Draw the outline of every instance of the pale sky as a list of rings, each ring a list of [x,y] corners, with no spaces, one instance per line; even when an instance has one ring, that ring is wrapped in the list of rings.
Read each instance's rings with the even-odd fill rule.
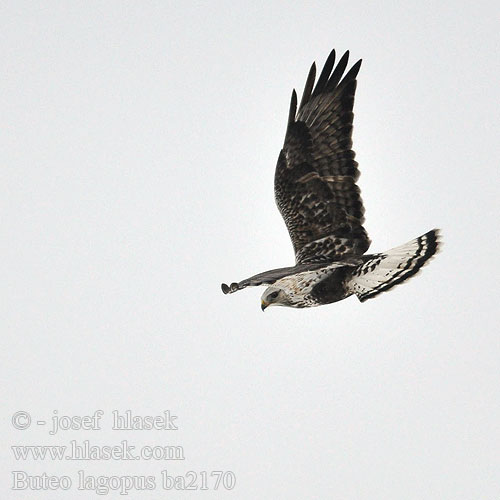
[[[1,232],[3,269],[1,358],[2,394],[2,499],[100,498],[91,490],[78,490],[78,470],[94,476],[155,476],[155,490],[129,492],[128,498],[112,490],[105,498],[295,499],[496,500],[500,497],[500,344],[498,301],[499,195],[500,38],[498,2],[311,1],[307,2],[3,1],[1,7]],[[363,304],[353,297],[332,305],[306,310],[272,308],[261,314],[259,287],[224,297],[219,285],[294,262],[292,247],[273,198],[273,172],[284,136],[291,89],[301,92],[312,60],[321,66],[332,48],[364,60],[358,79],[353,136],[372,252],[387,250],[438,226],[443,231],[444,249],[415,279]],[[186,460],[89,461],[15,460],[11,445],[67,445],[72,440],[100,445],[179,445]],[[218,471],[234,472],[236,485],[233,490],[164,491],[160,479],[164,468],[172,475]],[[112,411],[161,416],[166,409],[176,416],[179,430],[116,431],[110,428]],[[70,491],[12,491],[13,471],[71,477]],[[53,436],[38,422],[55,416],[92,416],[99,408],[104,414],[101,430],[65,430]],[[18,410],[31,414],[31,428],[16,430],[10,420]]]

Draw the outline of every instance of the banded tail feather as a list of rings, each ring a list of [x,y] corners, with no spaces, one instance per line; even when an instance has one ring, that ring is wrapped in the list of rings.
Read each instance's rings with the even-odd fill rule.
[[[388,290],[415,275],[439,249],[440,243],[440,233],[439,229],[434,229],[405,244],[380,254],[374,254],[354,271],[352,278],[348,285],[351,291],[356,294],[359,300],[363,302],[376,296],[380,293]]]

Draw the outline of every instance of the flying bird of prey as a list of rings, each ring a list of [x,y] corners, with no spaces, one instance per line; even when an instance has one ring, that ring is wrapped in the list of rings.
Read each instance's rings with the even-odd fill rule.
[[[307,78],[300,104],[297,108],[297,94],[293,89],[285,139],[276,167],[274,185],[276,203],[287,227],[294,248],[296,260],[295,266],[276,269],[264,272],[230,285],[222,284],[221,289],[226,295],[250,286],[269,285],[261,297],[261,310],[273,305],[301,308],[333,303],[355,294],[361,302],[370,299],[415,275],[436,252],[439,244],[439,231],[434,229],[405,244],[382,253],[364,255],[371,242],[364,228],[364,209],[356,181],[360,175],[352,146],[353,105],[361,59],[344,74],[348,63],[349,52],[344,53],[335,67],[335,50],[330,54],[316,83],[316,67],[314,62]]]

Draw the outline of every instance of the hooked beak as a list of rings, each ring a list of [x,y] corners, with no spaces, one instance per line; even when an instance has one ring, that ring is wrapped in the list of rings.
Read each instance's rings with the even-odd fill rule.
[[[269,303],[264,301],[263,299],[261,302],[261,308],[264,313],[265,309],[269,306]]]

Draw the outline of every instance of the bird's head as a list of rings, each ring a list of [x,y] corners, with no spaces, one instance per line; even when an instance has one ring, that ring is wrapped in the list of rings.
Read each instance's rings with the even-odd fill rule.
[[[261,298],[261,308],[263,312],[267,307],[272,306],[283,306],[294,307],[292,299],[285,290],[282,289],[275,286],[269,286],[264,292]]]

